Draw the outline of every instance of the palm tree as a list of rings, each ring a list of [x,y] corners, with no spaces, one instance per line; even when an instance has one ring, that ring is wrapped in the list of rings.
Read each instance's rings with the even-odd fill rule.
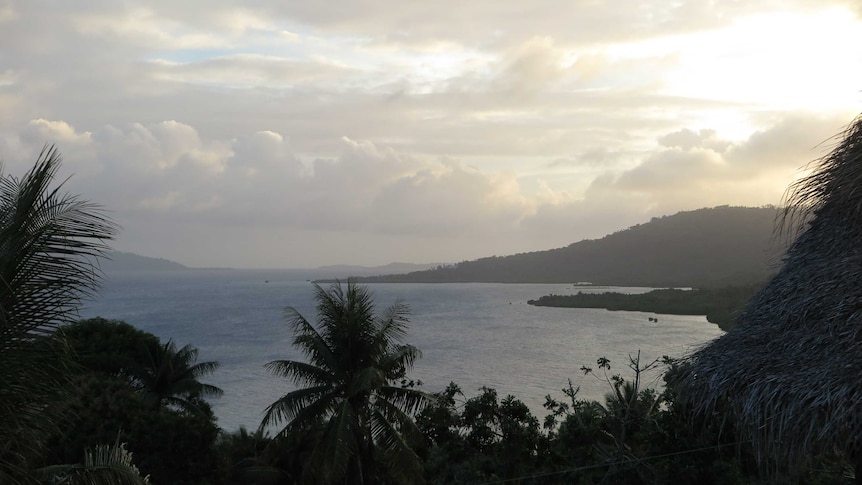
[[[320,438],[314,446],[306,470],[306,478],[328,483],[342,479],[347,483],[369,483],[381,481],[386,477],[405,483],[418,483],[422,481],[420,461],[407,442],[420,434],[411,416],[427,402],[427,393],[396,384],[405,378],[420,353],[416,347],[400,343],[406,333],[409,309],[399,301],[376,316],[372,296],[368,290],[348,279],[346,291],[338,281],[326,290],[315,284],[318,320],[315,327],[293,308],[286,309],[286,315],[294,333],[293,344],[303,352],[310,362],[279,360],[268,363],[265,367],[274,374],[292,380],[299,388],[284,395],[266,409],[260,429],[285,424],[278,437],[323,427]]]
[[[198,350],[190,345],[186,345],[178,350],[172,339],[164,344],[147,349],[148,361],[135,372],[138,389],[152,396],[156,407],[168,405],[190,412],[199,412],[200,397],[220,397],[224,393],[219,387],[202,383],[197,379],[212,374],[218,367],[218,362],[197,362]]]
[[[74,320],[79,303],[97,289],[100,275],[96,263],[108,248],[105,242],[114,236],[116,228],[97,206],[72,195],[60,192],[62,185],[52,188],[52,183],[60,162],[60,155],[54,147],[46,146],[40,154],[34,167],[21,178],[0,174],[0,483],[25,483],[33,480],[29,473],[33,458],[40,456],[40,446],[57,419],[47,408],[58,399],[66,365],[61,348],[47,337],[61,324]]]

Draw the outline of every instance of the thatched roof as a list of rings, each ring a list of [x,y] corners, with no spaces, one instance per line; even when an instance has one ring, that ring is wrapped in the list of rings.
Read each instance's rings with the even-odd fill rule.
[[[828,155],[814,164],[813,173],[790,188],[784,223],[805,220],[803,231],[790,247],[781,270],[749,303],[746,311],[738,317],[736,327],[691,356],[680,385],[680,397],[698,412],[728,411],[744,438],[750,439],[761,462],[788,471],[796,470],[816,453],[838,451],[855,460],[862,442],[862,119],[857,119],[843,134],[842,142]]]

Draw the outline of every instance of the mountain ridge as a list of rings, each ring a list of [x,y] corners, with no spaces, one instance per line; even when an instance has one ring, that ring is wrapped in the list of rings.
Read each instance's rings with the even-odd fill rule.
[[[742,207],[721,206],[687,211],[654,219],[596,239],[582,240],[561,248],[502,256],[493,256],[400,275],[387,275],[359,278],[360,282],[424,282],[566,283],[589,282],[598,285],[668,287],[710,287],[763,282],[776,272],[786,245],[774,238],[774,228],[778,210],[773,207]]]
[[[104,272],[129,271],[173,271],[188,270],[190,268],[180,263],[162,258],[145,256],[133,253],[113,250],[108,253],[106,258],[99,264]]]

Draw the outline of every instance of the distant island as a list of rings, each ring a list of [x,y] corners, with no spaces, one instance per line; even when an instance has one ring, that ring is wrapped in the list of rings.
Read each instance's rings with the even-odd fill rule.
[[[640,311],[661,314],[686,315],[705,315],[708,321],[716,324],[726,332],[732,327],[736,316],[744,309],[746,304],[764,284],[751,284],[747,285],[707,289],[658,289],[642,294],[623,294],[615,292],[608,292],[597,294],[581,292],[571,295],[545,295],[536,300],[528,300],[529,305],[574,308],[604,308],[610,310]]]
[[[112,251],[106,256],[108,257],[100,262],[101,269],[107,273],[122,271],[176,271],[190,269],[179,263],[165,259],[144,256],[128,252]]]

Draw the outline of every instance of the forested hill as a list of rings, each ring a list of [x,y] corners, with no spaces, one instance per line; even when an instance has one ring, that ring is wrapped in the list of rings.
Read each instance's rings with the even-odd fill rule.
[[[564,283],[587,282],[598,285],[669,287],[710,287],[763,282],[776,272],[786,245],[772,236],[777,209],[722,206],[679,213],[658,218],[595,240],[580,241],[563,248],[498,257],[489,257],[407,274],[359,278],[364,282],[493,282],[516,283]]]

